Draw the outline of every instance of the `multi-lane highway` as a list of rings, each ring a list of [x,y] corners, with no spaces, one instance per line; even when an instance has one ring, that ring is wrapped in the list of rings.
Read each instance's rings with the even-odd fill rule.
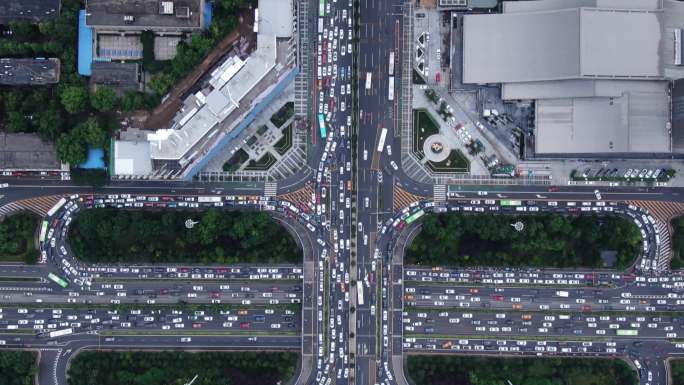
[[[514,186],[478,187],[452,186],[446,202],[432,202],[433,186],[410,179],[402,170],[400,101],[402,97],[404,7],[400,1],[361,0],[356,9],[350,0],[311,3],[313,37],[311,152],[305,169],[280,182],[276,197],[267,196],[264,183],[117,181],[97,190],[73,185],[71,181],[18,175],[2,176],[1,215],[28,199],[49,196],[63,198],[46,214],[47,228],[40,232],[43,263],[36,266],[0,264],[0,347],[41,350],[40,384],[65,384],[68,361],[81,349],[159,349],[300,350],[303,357],[296,384],[407,384],[402,362],[406,354],[423,353],[462,354],[602,356],[626,358],[639,372],[641,384],[664,384],[667,378],[664,360],[684,354],[681,336],[684,332],[684,275],[669,270],[668,226],[634,201],[682,202],[681,189],[618,187],[596,193],[594,186]],[[420,216],[448,212],[470,215],[524,215],[545,213],[557,215],[620,215],[632,221],[641,230],[643,250],[628,271],[577,269],[512,269],[403,266],[403,252],[420,228]],[[302,249],[302,266],[224,266],[123,264],[89,264],[75,257],[69,246],[68,227],[78,212],[99,207],[148,210],[202,210],[207,208],[264,211],[281,223]],[[417,197],[416,201],[397,207],[399,190]]]

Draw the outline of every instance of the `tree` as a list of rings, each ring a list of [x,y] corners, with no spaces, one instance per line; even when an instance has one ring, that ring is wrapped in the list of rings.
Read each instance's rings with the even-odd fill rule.
[[[153,75],[150,81],[150,88],[156,92],[159,96],[165,95],[174,82],[174,78],[171,74],[166,72],[164,72]]]
[[[224,9],[222,10],[231,11],[242,7],[245,5],[245,1],[243,0],[220,0],[219,5]]]
[[[96,89],[91,98],[91,104],[97,111],[104,112],[111,111],[114,107],[117,101],[116,93],[112,87],[104,85],[99,85]]]
[[[84,87],[74,86],[68,86],[62,91],[61,96],[61,100],[63,105],[68,112],[73,114],[81,112],[86,110],[88,101],[88,95],[87,91]]]
[[[8,111],[7,127],[7,131],[11,133],[26,132],[28,127],[28,125],[24,116],[21,111]]]
[[[88,118],[85,122],[81,123],[75,127],[71,134],[82,139],[82,141],[91,147],[96,148],[104,147],[107,137],[107,133],[101,126],[96,118]]]
[[[63,162],[68,163],[75,166],[84,162],[87,160],[87,146],[83,139],[74,135],[62,134],[57,141],[56,148],[58,158]]]
[[[57,139],[62,129],[64,122],[64,120],[61,108],[56,101],[52,100],[44,110],[38,112],[36,121],[36,125],[38,130],[38,134],[45,140],[53,141]]]
[[[0,376],[3,380],[3,385],[25,385],[32,384],[35,378],[33,378],[37,371],[36,360],[36,356],[33,352],[25,351],[2,351],[0,354]]]
[[[128,112],[136,110],[144,107],[145,103],[145,99],[143,94],[139,92],[129,90],[124,93],[121,103],[122,111]]]

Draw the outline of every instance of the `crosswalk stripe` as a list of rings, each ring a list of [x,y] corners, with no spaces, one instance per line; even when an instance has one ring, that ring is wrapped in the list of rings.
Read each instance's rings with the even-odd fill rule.
[[[267,197],[275,197],[277,194],[277,182],[266,182],[264,186],[264,195]]]
[[[40,216],[45,216],[49,210],[49,209],[53,207],[61,197],[60,195],[55,195],[53,196],[46,196],[27,199],[17,201],[8,203],[0,207],[0,218],[22,211],[27,210],[32,212]]]
[[[397,186],[394,186],[393,191],[393,207],[394,211],[398,211],[410,205],[410,203],[417,201],[425,200],[428,198],[413,194],[406,191]]]
[[[436,203],[437,202],[445,202],[446,200],[446,185],[440,185],[442,184],[438,185],[433,185],[433,197]]]

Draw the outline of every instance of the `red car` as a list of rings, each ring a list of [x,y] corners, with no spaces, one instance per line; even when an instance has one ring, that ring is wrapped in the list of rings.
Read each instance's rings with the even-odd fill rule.
[[[548,188],[548,192],[558,192],[559,190],[558,186],[551,186]]]
[[[244,322],[240,323],[240,328],[243,329],[249,329],[251,325],[250,324],[249,322]]]
[[[216,291],[215,291],[211,293],[211,298],[219,298],[220,296],[220,292]]]
[[[587,312],[591,311],[592,309],[591,305],[583,305],[581,308],[582,311]]]
[[[504,297],[501,295],[492,295],[492,299],[496,301],[503,301]]]

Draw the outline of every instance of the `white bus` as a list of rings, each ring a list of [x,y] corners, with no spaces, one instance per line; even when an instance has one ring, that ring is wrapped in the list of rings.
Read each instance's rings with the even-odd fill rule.
[[[49,210],[47,214],[48,216],[52,216],[66,203],[66,199],[65,198],[61,198],[54,207],[53,207]]]
[[[382,152],[384,147],[384,145],[386,138],[387,132],[387,128],[383,128],[381,132],[378,144],[377,150],[378,152]]]
[[[52,338],[69,335],[73,333],[73,329],[69,328],[67,329],[60,330],[49,332],[48,336],[51,338]]]
[[[394,51],[392,51],[390,52],[389,61],[389,75],[392,76],[394,75]]]
[[[365,88],[366,90],[370,90],[371,88],[371,84],[372,74],[371,72],[367,72],[366,79]]]
[[[221,202],[221,200],[222,200],[220,196],[200,196],[197,198],[197,202],[201,203],[216,202]]]
[[[319,17],[318,20],[318,33],[321,34],[323,33],[324,26],[323,22],[323,18]]]
[[[394,99],[394,77],[392,76],[389,77],[388,94],[388,99],[389,101],[393,101]]]
[[[362,284],[357,284],[358,301],[357,305],[360,306],[364,305],[364,301],[363,286]]]

